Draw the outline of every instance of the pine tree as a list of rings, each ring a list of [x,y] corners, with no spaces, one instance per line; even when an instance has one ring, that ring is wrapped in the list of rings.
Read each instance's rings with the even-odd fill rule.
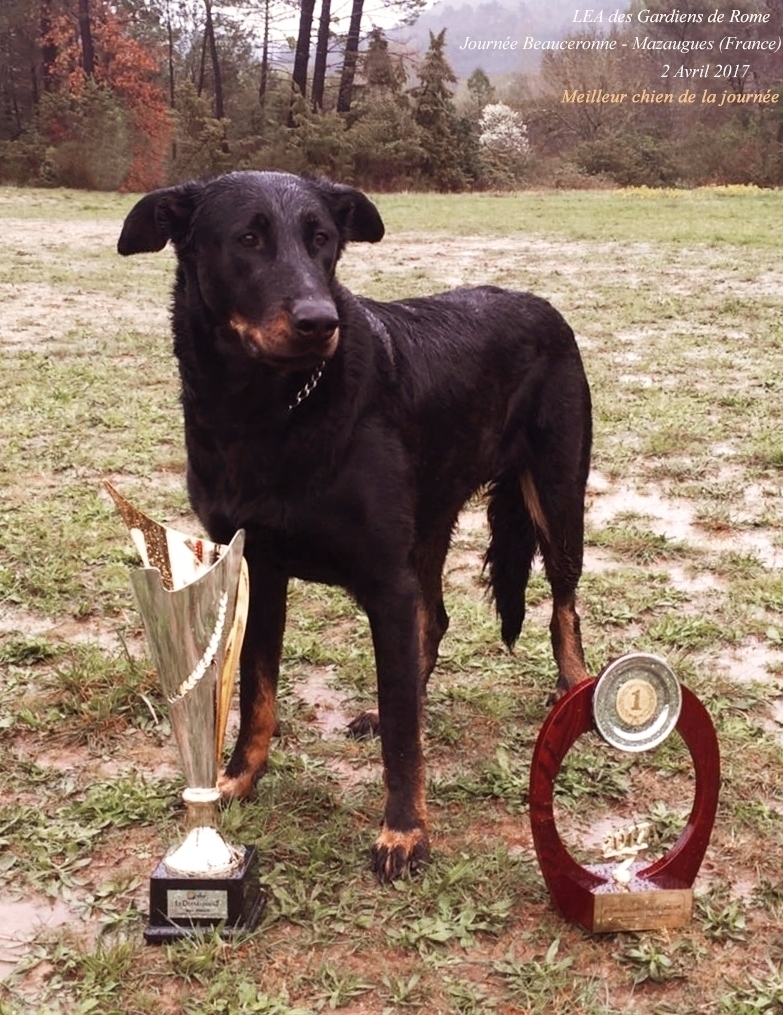
[[[468,103],[468,112],[478,116],[487,104],[493,103],[495,99],[495,90],[483,68],[477,67],[468,78],[467,87],[469,96]]]
[[[470,135],[469,124],[463,123],[455,108],[451,86],[456,83],[457,79],[445,55],[446,28],[437,35],[430,32],[430,44],[419,71],[419,85],[411,91],[414,102],[414,118],[421,130],[421,141],[426,154],[423,167],[424,173],[439,190],[458,190],[466,185],[470,172],[466,173],[464,144]]]

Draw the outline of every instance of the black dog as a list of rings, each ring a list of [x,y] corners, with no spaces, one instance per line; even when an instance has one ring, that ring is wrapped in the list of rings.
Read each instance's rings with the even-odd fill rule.
[[[487,485],[491,539],[485,558],[506,644],[515,643],[525,613],[525,591],[534,552],[541,550],[553,597],[551,632],[560,692],[586,678],[574,593],[582,570],[584,497],[591,443],[590,393],[571,328],[548,303],[531,295],[486,286],[385,304],[355,297],[335,281],[335,266],[346,241],[378,242],[385,230],[377,210],[365,195],[349,187],[275,172],[245,172],[153,192],[139,201],[126,219],[117,249],[124,255],[160,250],[171,239],[178,259],[173,305],[174,349],[181,373],[190,501],[212,539],[227,543],[238,528],[246,529],[251,595],[247,635],[241,657],[239,737],[220,785],[225,796],[246,797],[265,768],[275,720],[275,697],[285,620],[287,584],[291,576],[345,587],[368,613],[375,651],[386,800],[382,828],[373,850],[375,871],[384,882],[420,866],[428,856],[420,703],[448,622],[442,595],[442,569],[459,511],[473,492]]]

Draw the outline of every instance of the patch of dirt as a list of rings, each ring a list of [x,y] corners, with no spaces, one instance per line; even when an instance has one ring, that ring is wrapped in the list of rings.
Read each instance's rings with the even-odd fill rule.
[[[577,276],[580,280],[580,289],[585,298],[589,298],[583,271],[584,262],[594,254],[596,245],[585,242],[553,242],[534,237],[515,236],[502,239],[470,236],[451,238],[440,234],[427,239],[419,235],[398,233],[392,238],[385,238],[381,248],[362,250],[347,248],[342,275],[357,292],[362,292],[376,273],[382,272],[385,276],[424,273],[443,289],[467,285],[476,277],[476,265],[481,263],[483,279],[487,279],[494,272],[505,274],[511,261],[535,264],[535,273],[547,275],[560,285]],[[522,278],[516,286],[525,287]]]
[[[0,889],[0,982],[12,975],[18,965],[26,956],[37,939],[43,934],[67,926],[73,929],[87,930],[88,926],[63,900],[53,901],[34,896],[27,898],[12,897]]]
[[[55,642],[75,644],[93,644],[110,653],[116,653],[127,649],[133,656],[143,656],[145,649],[142,634],[120,630],[117,622],[91,617],[79,619],[72,618],[52,619],[39,616],[18,608],[5,608],[0,612],[0,635],[11,635],[23,632],[26,637],[44,637]]]
[[[139,295],[107,291],[105,287],[63,283],[60,277],[64,269],[76,273],[80,266],[84,267],[84,277],[89,278],[94,263],[85,259],[85,248],[93,257],[106,252],[114,256],[118,226],[115,222],[25,220],[6,217],[3,221],[4,245],[10,258],[18,267],[20,281],[0,282],[0,342],[5,351],[22,351],[72,350],[77,354],[86,334],[94,333],[97,321],[105,333],[126,329],[132,320],[134,328],[168,333],[168,311],[166,305],[147,303],[143,318],[139,317]],[[74,332],[83,332],[76,339],[71,337]],[[51,282],[39,280],[51,276]]]
[[[646,493],[629,486],[622,486],[611,489],[607,486],[601,492],[594,486],[588,517],[588,524],[596,528],[604,527],[618,516],[629,514],[644,516],[653,532],[678,541],[692,541],[697,534],[693,524],[694,511],[691,502],[675,502],[665,496],[662,491],[649,487]]]
[[[80,329],[91,332],[98,314],[107,329],[107,334],[126,329],[130,320],[137,320],[138,300],[107,296],[104,291],[85,289],[71,290],[66,298],[60,289],[38,283],[0,283],[0,341],[6,351],[34,351],[38,352],[71,349],[77,354],[83,339],[64,337]],[[165,309],[151,308],[142,323],[133,325],[141,329],[167,334],[168,316]]]
[[[306,678],[297,680],[294,686],[295,694],[311,708],[310,722],[326,737],[331,736],[338,732],[344,733],[348,724],[354,717],[347,707],[345,695],[335,686],[333,669],[329,667],[311,667]]]
[[[777,545],[778,533],[770,529],[758,528],[747,530],[733,528],[727,532],[708,532],[700,528],[695,519],[696,511],[691,501],[671,497],[654,484],[645,484],[644,491],[630,485],[622,485],[611,489],[604,479],[596,476],[593,481],[587,516],[587,525],[599,530],[621,515],[632,514],[641,517],[652,532],[677,542],[682,542],[715,553],[733,552],[754,556],[767,568],[777,569],[783,566],[783,548]],[[745,491],[744,502],[750,508],[763,506],[763,488],[756,485]]]
[[[181,770],[173,741],[168,742],[162,746],[143,731],[129,728],[111,754],[97,754],[87,746],[75,744],[50,743],[42,748],[40,737],[27,732],[14,736],[11,751],[19,759],[32,759],[38,767],[73,776],[75,782],[87,784],[97,780],[127,778],[137,775],[144,779],[181,779]]]
[[[355,742],[348,735],[348,724],[355,718],[357,711],[348,701],[348,696],[337,687],[331,667],[310,667],[308,671],[296,680],[293,687],[295,695],[310,708],[309,720],[321,734],[322,739],[336,744],[340,747],[339,754],[325,758],[326,766],[334,773],[342,787],[349,789],[380,775],[380,763],[361,760],[354,757]]]
[[[772,648],[768,645],[760,642],[747,642],[738,648],[724,649],[714,657],[717,668],[725,670],[730,677],[740,683],[770,683],[781,682],[782,678],[778,675],[783,665],[783,651]]]
[[[10,217],[3,219],[4,244],[9,250],[27,256],[31,250],[62,248],[71,251],[75,248],[86,247],[93,250],[103,247],[114,249],[118,234],[117,224],[112,221],[57,219],[18,219]]]

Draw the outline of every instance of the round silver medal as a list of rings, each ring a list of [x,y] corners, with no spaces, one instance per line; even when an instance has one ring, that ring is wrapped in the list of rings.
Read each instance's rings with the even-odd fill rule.
[[[593,695],[593,711],[596,727],[603,738],[614,747],[627,752],[639,752],[658,746],[667,738],[676,726],[680,714],[682,699],[680,684],[671,668],[660,657],[645,653],[630,653],[619,658],[606,666],[598,678]]]

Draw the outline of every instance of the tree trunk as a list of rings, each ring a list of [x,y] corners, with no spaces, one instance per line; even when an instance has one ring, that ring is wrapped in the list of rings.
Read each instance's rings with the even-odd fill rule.
[[[270,0],[265,0],[264,13],[264,34],[263,39],[261,69],[259,84],[259,103],[262,108],[265,106],[268,81],[269,59],[269,33],[270,11]]]
[[[197,85],[197,95],[200,97],[203,93],[205,81],[206,61],[206,56],[208,44],[208,33],[209,35],[208,23],[206,23],[202,40],[199,69],[199,75]]]
[[[328,52],[331,0],[322,0],[314,68],[312,87],[312,105],[314,110],[323,110],[323,96]]]
[[[176,106],[175,72],[174,63],[174,37],[169,0],[166,0],[167,45],[168,47],[167,57],[168,63],[169,95],[170,109],[174,110]],[[171,148],[171,153],[172,161],[176,161],[177,151],[176,131],[172,137]]]
[[[289,127],[294,126],[293,107],[293,100],[297,90],[304,98],[306,94],[307,76],[313,15],[315,0],[302,0],[292,83],[292,101],[289,110],[288,123]]]
[[[353,0],[351,16],[337,103],[337,112],[346,113],[351,109],[352,92],[357,62],[363,5],[364,0]]]
[[[9,68],[9,75],[8,79],[10,108],[8,111],[12,116],[15,123],[15,131],[13,137],[16,138],[22,133],[23,127],[17,96],[16,83],[15,78],[16,76],[12,68]]]
[[[45,93],[54,90],[54,68],[58,53],[56,44],[51,39],[51,11],[50,0],[41,0],[40,9],[40,30],[43,77],[43,86]]]
[[[169,89],[170,108],[174,109],[176,103],[174,57],[174,40],[172,23],[169,2],[167,0],[166,5],[167,29],[167,57],[168,67]]]
[[[30,67],[30,79],[31,93],[34,107],[37,107],[40,100],[37,69],[34,63]]]
[[[89,0],[79,0],[79,12],[78,16],[79,30],[82,46],[82,64],[85,76],[89,78],[94,76],[94,51],[91,28],[91,22],[89,6]]]
[[[215,101],[215,117],[220,120],[224,118],[224,100],[221,75],[212,15],[212,9],[211,0],[205,0],[207,23],[207,29],[211,63],[212,64]]]

